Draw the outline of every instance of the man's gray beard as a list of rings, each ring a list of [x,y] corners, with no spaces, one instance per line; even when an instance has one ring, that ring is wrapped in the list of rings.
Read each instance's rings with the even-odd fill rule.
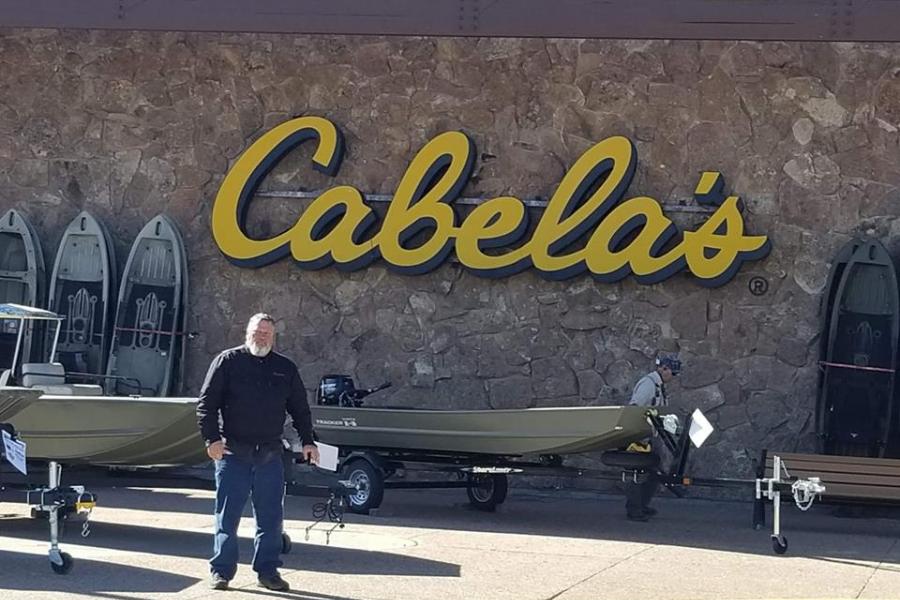
[[[266,346],[262,346],[255,343],[251,341],[247,341],[247,346],[251,354],[256,357],[265,357],[272,349],[271,345]]]

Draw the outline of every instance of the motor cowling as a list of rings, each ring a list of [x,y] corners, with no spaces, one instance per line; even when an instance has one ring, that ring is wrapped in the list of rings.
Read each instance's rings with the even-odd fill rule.
[[[339,406],[349,401],[355,396],[356,389],[352,377],[340,374],[329,374],[323,376],[320,380],[316,393],[316,403],[319,405]]]

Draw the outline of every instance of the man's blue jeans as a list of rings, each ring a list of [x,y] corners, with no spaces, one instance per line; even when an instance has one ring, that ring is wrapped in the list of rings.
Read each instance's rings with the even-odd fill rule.
[[[282,545],[284,478],[282,454],[280,450],[245,454],[227,454],[215,464],[216,486],[214,554],[210,562],[211,571],[229,580],[235,576],[239,557],[237,529],[248,498],[251,499],[256,526],[252,567],[261,576],[273,576],[282,564],[279,557]]]

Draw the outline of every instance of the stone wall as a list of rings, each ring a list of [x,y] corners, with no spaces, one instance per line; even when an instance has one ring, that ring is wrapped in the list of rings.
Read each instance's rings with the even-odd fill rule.
[[[854,233],[873,233],[898,251],[896,184],[900,181],[900,53],[893,44],[853,44],[339,37],[4,30],[0,34],[0,205],[23,209],[42,236],[45,254],[52,257],[65,224],[85,208],[110,226],[121,259],[144,222],[162,211],[177,220],[188,245],[192,295],[189,328],[198,332],[189,352],[189,389],[196,394],[210,357],[221,348],[240,343],[246,316],[262,308],[278,315],[279,347],[298,361],[308,388],[326,372],[350,372],[362,386],[392,380],[391,404],[473,408],[622,403],[658,349],[681,352],[686,369],[671,389],[677,406],[704,408],[719,429],[704,452],[701,473],[743,473],[760,448],[812,448],[819,303],[832,253]],[[548,197],[575,158],[606,135],[625,134],[636,142],[640,164],[629,194],[657,197],[680,226],[695,227],[704,215],[677,208],[691,205],[699,170],[721,170],[729,191],[744,198],[748,231],[769,235],[774,249],[766,260],[747,264],[730,284],[705,290],[684,274],[652,286],[598,283],[586,276],[552,283],[528,272],[501,280],[479,279],[451,262],[422,277],[397,276],[378,264],[355,273],[301,271],[286,261],[257,270],[238,269],[224,259],[211,240],[209,218],[213,197],[231,161],[264,130],[296,114],[325,115],[343,129],[349,150],[334,181],[309,170],[309,149],[302,148],[280,164],[263,185],[267,190],[297,190],[349,184],[367,192],[390,194],[417,149],[439,132],[461,128],[474,138],[480,156],[465,196]],[[253,206],[253,230],[264,235],[290,226],[302,201],[263,198]],[[768,293],[754,297],[747,286],[753,275],[768,280]]]

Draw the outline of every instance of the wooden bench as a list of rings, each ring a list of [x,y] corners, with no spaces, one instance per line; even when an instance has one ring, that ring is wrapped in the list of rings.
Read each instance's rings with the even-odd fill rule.
[[[877,504],[900,504],[900,459],[890,459],[791,453],[767,452],[765,458],[765,477],[773,477],[772,467],[773,455],[780,456],[791,479],[816,477],[820,478],[826,489],[821,498],[822,502],[836,503]]]

